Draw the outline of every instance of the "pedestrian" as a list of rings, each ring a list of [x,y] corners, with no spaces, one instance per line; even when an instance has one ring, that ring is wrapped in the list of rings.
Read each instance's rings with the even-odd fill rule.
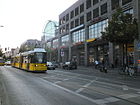
[[[104,71],[103,72],[107,73],[106,63],[105,62],[103,58],[102,63],[102,67],[100,71]]]
[[[77,69],[77,61],[75,57],[71,62],[72,62],[72,65],[74,69]]]
[[[95,68],[96,70],[99,64],[98,60],[95,60]]]

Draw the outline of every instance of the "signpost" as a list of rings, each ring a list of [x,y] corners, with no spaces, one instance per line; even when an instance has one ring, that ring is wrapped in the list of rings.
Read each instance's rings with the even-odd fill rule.
[[[65,56],[64,55],[64,51],[65,50],[61,49],[61,57]]]

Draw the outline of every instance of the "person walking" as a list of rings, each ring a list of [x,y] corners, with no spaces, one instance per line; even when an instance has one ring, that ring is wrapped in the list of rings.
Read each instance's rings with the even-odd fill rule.
[[[102,65],[100,69],[101,72],[103,72],[107,73],[106,62],[105,64],[104,58],[102,61]]]
[[[95,68],[96,70],[99,64],[98,60],[95,60]]]

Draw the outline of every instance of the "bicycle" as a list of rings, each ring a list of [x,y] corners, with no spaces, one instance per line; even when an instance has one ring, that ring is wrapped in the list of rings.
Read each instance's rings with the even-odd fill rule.
[[[132,66],[126,66],[125,70],[125,74],[130,75],[128,76],[133,76],[136,71],[136,67]]]
[[[122,67],[118,70],[119,74],[123,74],[127,75],[132,76],[136,73],[137,70],[136,67],[132,66],[124,66]]]

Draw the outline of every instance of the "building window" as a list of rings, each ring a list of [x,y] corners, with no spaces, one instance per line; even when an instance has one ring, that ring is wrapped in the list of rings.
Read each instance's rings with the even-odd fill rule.
[[[66,27],[66,32],[70,31],[69,30],[69,24],[67,24]]]
[[[84,10],[84,3],[80,5],[80,12],[81,14]]]
[[[80,19],[80,25],[84,24],[84,16],[81,16]]]
[[[122,5],[124,5],[132,1],[133,0],[122,0]]]
[[[66,21],[65,16],[64,15],[62,22],[64,25]]]
[[[99,16],[99,8],[97,8],[93,10],[93,18],[95,18]]]
[[[53,40],[53,48],[58,48],[58,39],[54,39],[56,40]]]
[[[108,26],[108,19],[107,19],[105,20],[104,20],[100,22],[94,24],[90,26],[89,27],[89,39],[93,38],[97,38],[101,37],[101,32],[104,32],[106,27]]]
[[[63,27],[61,27],[60,30],[60,34],[64,33],[63,32]]]
[[[75,10],[75,15],[76,17],[79,13],[79,8],[78,6]]]
[[[97,4],[99,1],[100,0],[93,0],[93,5]]]
[[[119,7],[119,0],[111,0],[112,10],[113,10]]]
[[[47,42],[46,44],[46,48],[51,48],[51,42]]]
[[[87,21],[90,21],[91,19],[91,12],[92,11],[88,12],[86,18],[87,16]]]
[[[74,11],[71,11],[71,20],[74,16]]]
[[[63,23],[62,24],[63,20],[64,19],[59,19],[59,25],[62,25]]]
[[[66,36],[61,37],[61,46],[68,46],[69,44],[69,35],[64,35]]]
[[[80,29],[82,30],[79,30],[75,32],[72,33],[72,38],[73,44],[80,42],[86,41],[85,40],[85,29]]]
[[[74,21],[71,21],[71,28],[70,26],[71,29],[74,28]]]
[[[91,0],[86,0],[86,9],[90,8],[91,6]]]
[[[125,15],[126,13],[133,14],[134,14],[134,13],[133,9],[128,9],[130,10],[124,11]]]
[[[101,15],[105,14],[106,12],[107,14],[107,3],[106,3],[102,5],[101,6]]]
[[[63,26],[62,29],[62,33],[65,33],[66,31],[65,26]]]
[[[76,19],[75,22],[75,27],[79,26],[79,19]]]
[[[69,14],[67,14],[66,17],[66,21],[70,20],[69,19]]]

